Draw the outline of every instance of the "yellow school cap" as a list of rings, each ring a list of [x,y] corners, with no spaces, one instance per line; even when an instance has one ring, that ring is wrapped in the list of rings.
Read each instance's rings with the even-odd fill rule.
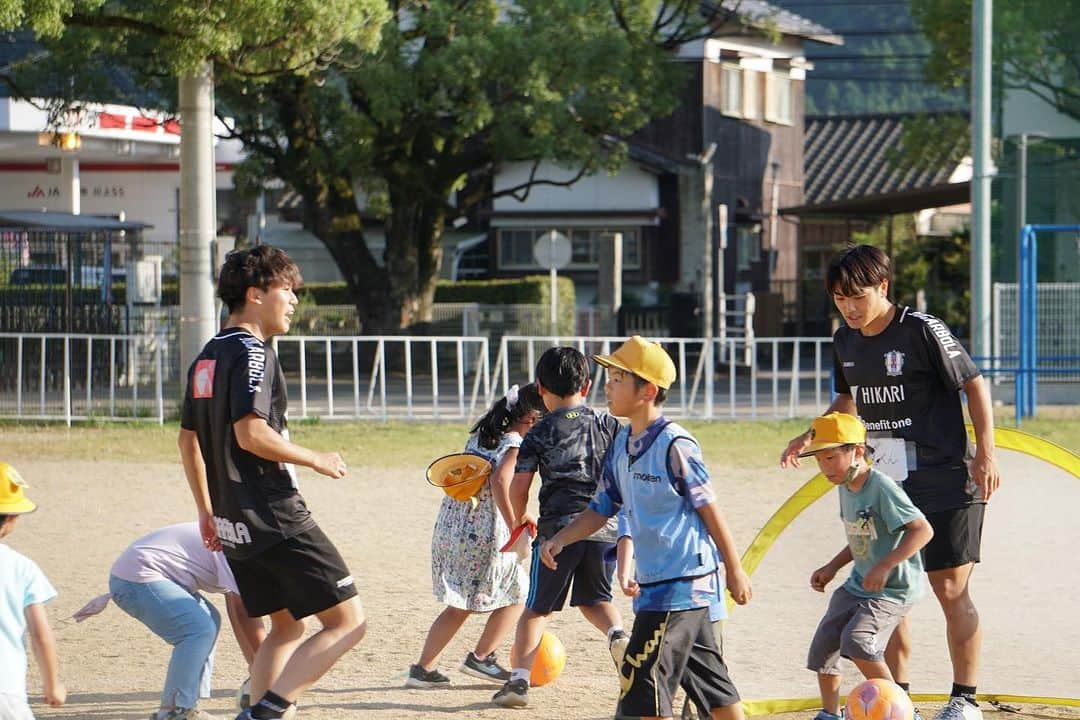
[[[866,439],[866,428],[859,418],[846,413],[832,412],[813,420],[811,427],[811,442],[798,457],[805,457],[827,449],[854,444],[864,444]]]
[[[36,504],[26,497],[22,489],[27,486],[17,471],[9,464],[0,462],[0,515],[7,515],[27,513],[36,510]]]
[[[603,366],[620,369],[633,374],[663,389],[669,389],[674,382],[677,375],[675,366],[670,356],[659,343],[649,342],[635,334],[620,346],[615,352],[607,356],[593,355],[594,361]]]

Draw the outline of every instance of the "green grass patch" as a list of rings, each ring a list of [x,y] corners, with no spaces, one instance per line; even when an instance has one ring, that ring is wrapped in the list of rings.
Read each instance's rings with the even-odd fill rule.
[[[33,459],[136,462],[179,462],[176,441],[179,428],[176,422],[161,425],[139,422],[129,424],[95,423],[66,427],[47,424],[0,424],[0,460]],[[290,427],[293,440],[317,450],[337,450],[354,466],[403,467],[424,467],[437,456],[462,450],[469,428],[462,422],[370,422],[294,421]],[[700,440],[709,464],[731,467],[775,467],[788,440],[808,426],[805,419],[776,421],[689,421],[684,424]],[[1080,408],[1056,411],[1024,422],[1021,429],[1076,452],[1080,451]],[[1001,427],[1013,427],[1012,418],[1002,415],[996,419]]]

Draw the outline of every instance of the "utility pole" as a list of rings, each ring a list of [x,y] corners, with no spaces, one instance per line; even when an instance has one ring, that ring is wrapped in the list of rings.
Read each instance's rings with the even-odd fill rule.
[[[991,325],[990,266],[991,224],[990,219],[991,181],[994,170],[990,153],[991,133],[992,0],[972,0],[972,103],[971,112],[973,175],[971,186],[972,209],[970,267],[971,295],[970,314],[972,353],[979,363],[985,363],[992,352],[990,336]]]
[[[204,345],[217,331],[214,296],[212,248],[216,232],[214,210],[216,189],[213,138],[213,83],[212,66],[207,62],[195,73],[183,76],[179,81],[179,107],[181,122],[180,165],[181,173],[180,196],[180,357],[182,378]]]

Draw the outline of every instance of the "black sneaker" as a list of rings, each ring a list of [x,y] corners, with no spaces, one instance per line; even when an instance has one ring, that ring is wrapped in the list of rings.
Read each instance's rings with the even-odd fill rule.
[[[510,679],[511,673],[496,662],[496,657],[494,653],[490,654],[482,660],[477,660],[473,652],[469,652],[460,667],[462,673],[485,680],[502,683]]]
[[[427,688],[443,686],[450,684],[450,678],[436,670],[428,671],[418,664],[410,665],[408,677],[404,686],[411,688]]]
[[[528,681],[522,679],[506,681],[501,689],[493,696],[493,703],[502,707],[513,708],[518,708],[527,706],[528,702],[528,692],[529,686]]]

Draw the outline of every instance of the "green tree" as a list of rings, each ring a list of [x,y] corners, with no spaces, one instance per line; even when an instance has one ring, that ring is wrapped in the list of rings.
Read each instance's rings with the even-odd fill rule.
[[[1062,114],[1080,120],[1080,54],[1075,47],[1080,34],[1080,16],[1074,3],[1057,0],[1014,0],[994,3],[992,54],[995,80],[1002,90],[1025,90],[1044,100]],[[930,44],[930,54],[924,70],[927,79],[945,89],[967,89],[970,85],[972,49],[971,0],[911,0],[912,15]],[[964,153],[969,132],[969,119],[957,116],[942,124],[926,121],[910,123],[905,129],[902,157],[904,164],[915,166],[945,156],[957,161]]]
[[[344,54],[331,66],[304,77],[284,76],[257,85],[235,74],[221,86],[221,98],[252,158],[239,173],[240,181],[253,184],[277,176],[305,198],[303,224],[326,244],[353,294],[366,332],[390,332],[428,318],[441,259],[440,239],[445,224],[496,196],[526,197],[536,185],[567,185],[586,174],[615,170],[626,155],[621,139],[675,106],[679,71],[666,49],[702,30],[696,3],[680,2],[661,6],[652,1],[599,3],[583,0],[520,0],[516,2],[430,0],[393,8],[395,19],[385,26],[378,54]],[[386,244],[381,264],[366,243],[360,205],[382,217]],[[501,166],[510,161],[530,162],[534,173],[518,187],[494,190],[493,181]],[[544,177],[537,172],[544,160],[570,169],[571,180]]]
[[[918,236],[915,214],[899,214],[886,219],[866,233],[854,233],[853,242],[874,245],[889,253],[893,268],[893,276],[890,293],[892,299],[901,304],[917,307],[921,291],[925,299],[927,311],[945,321],[957,336],[965,337],[969,327],[970,292],[969,273],[970,243],[967,229],[944,236]],[[889,223],[893,224],[890,243]]]

